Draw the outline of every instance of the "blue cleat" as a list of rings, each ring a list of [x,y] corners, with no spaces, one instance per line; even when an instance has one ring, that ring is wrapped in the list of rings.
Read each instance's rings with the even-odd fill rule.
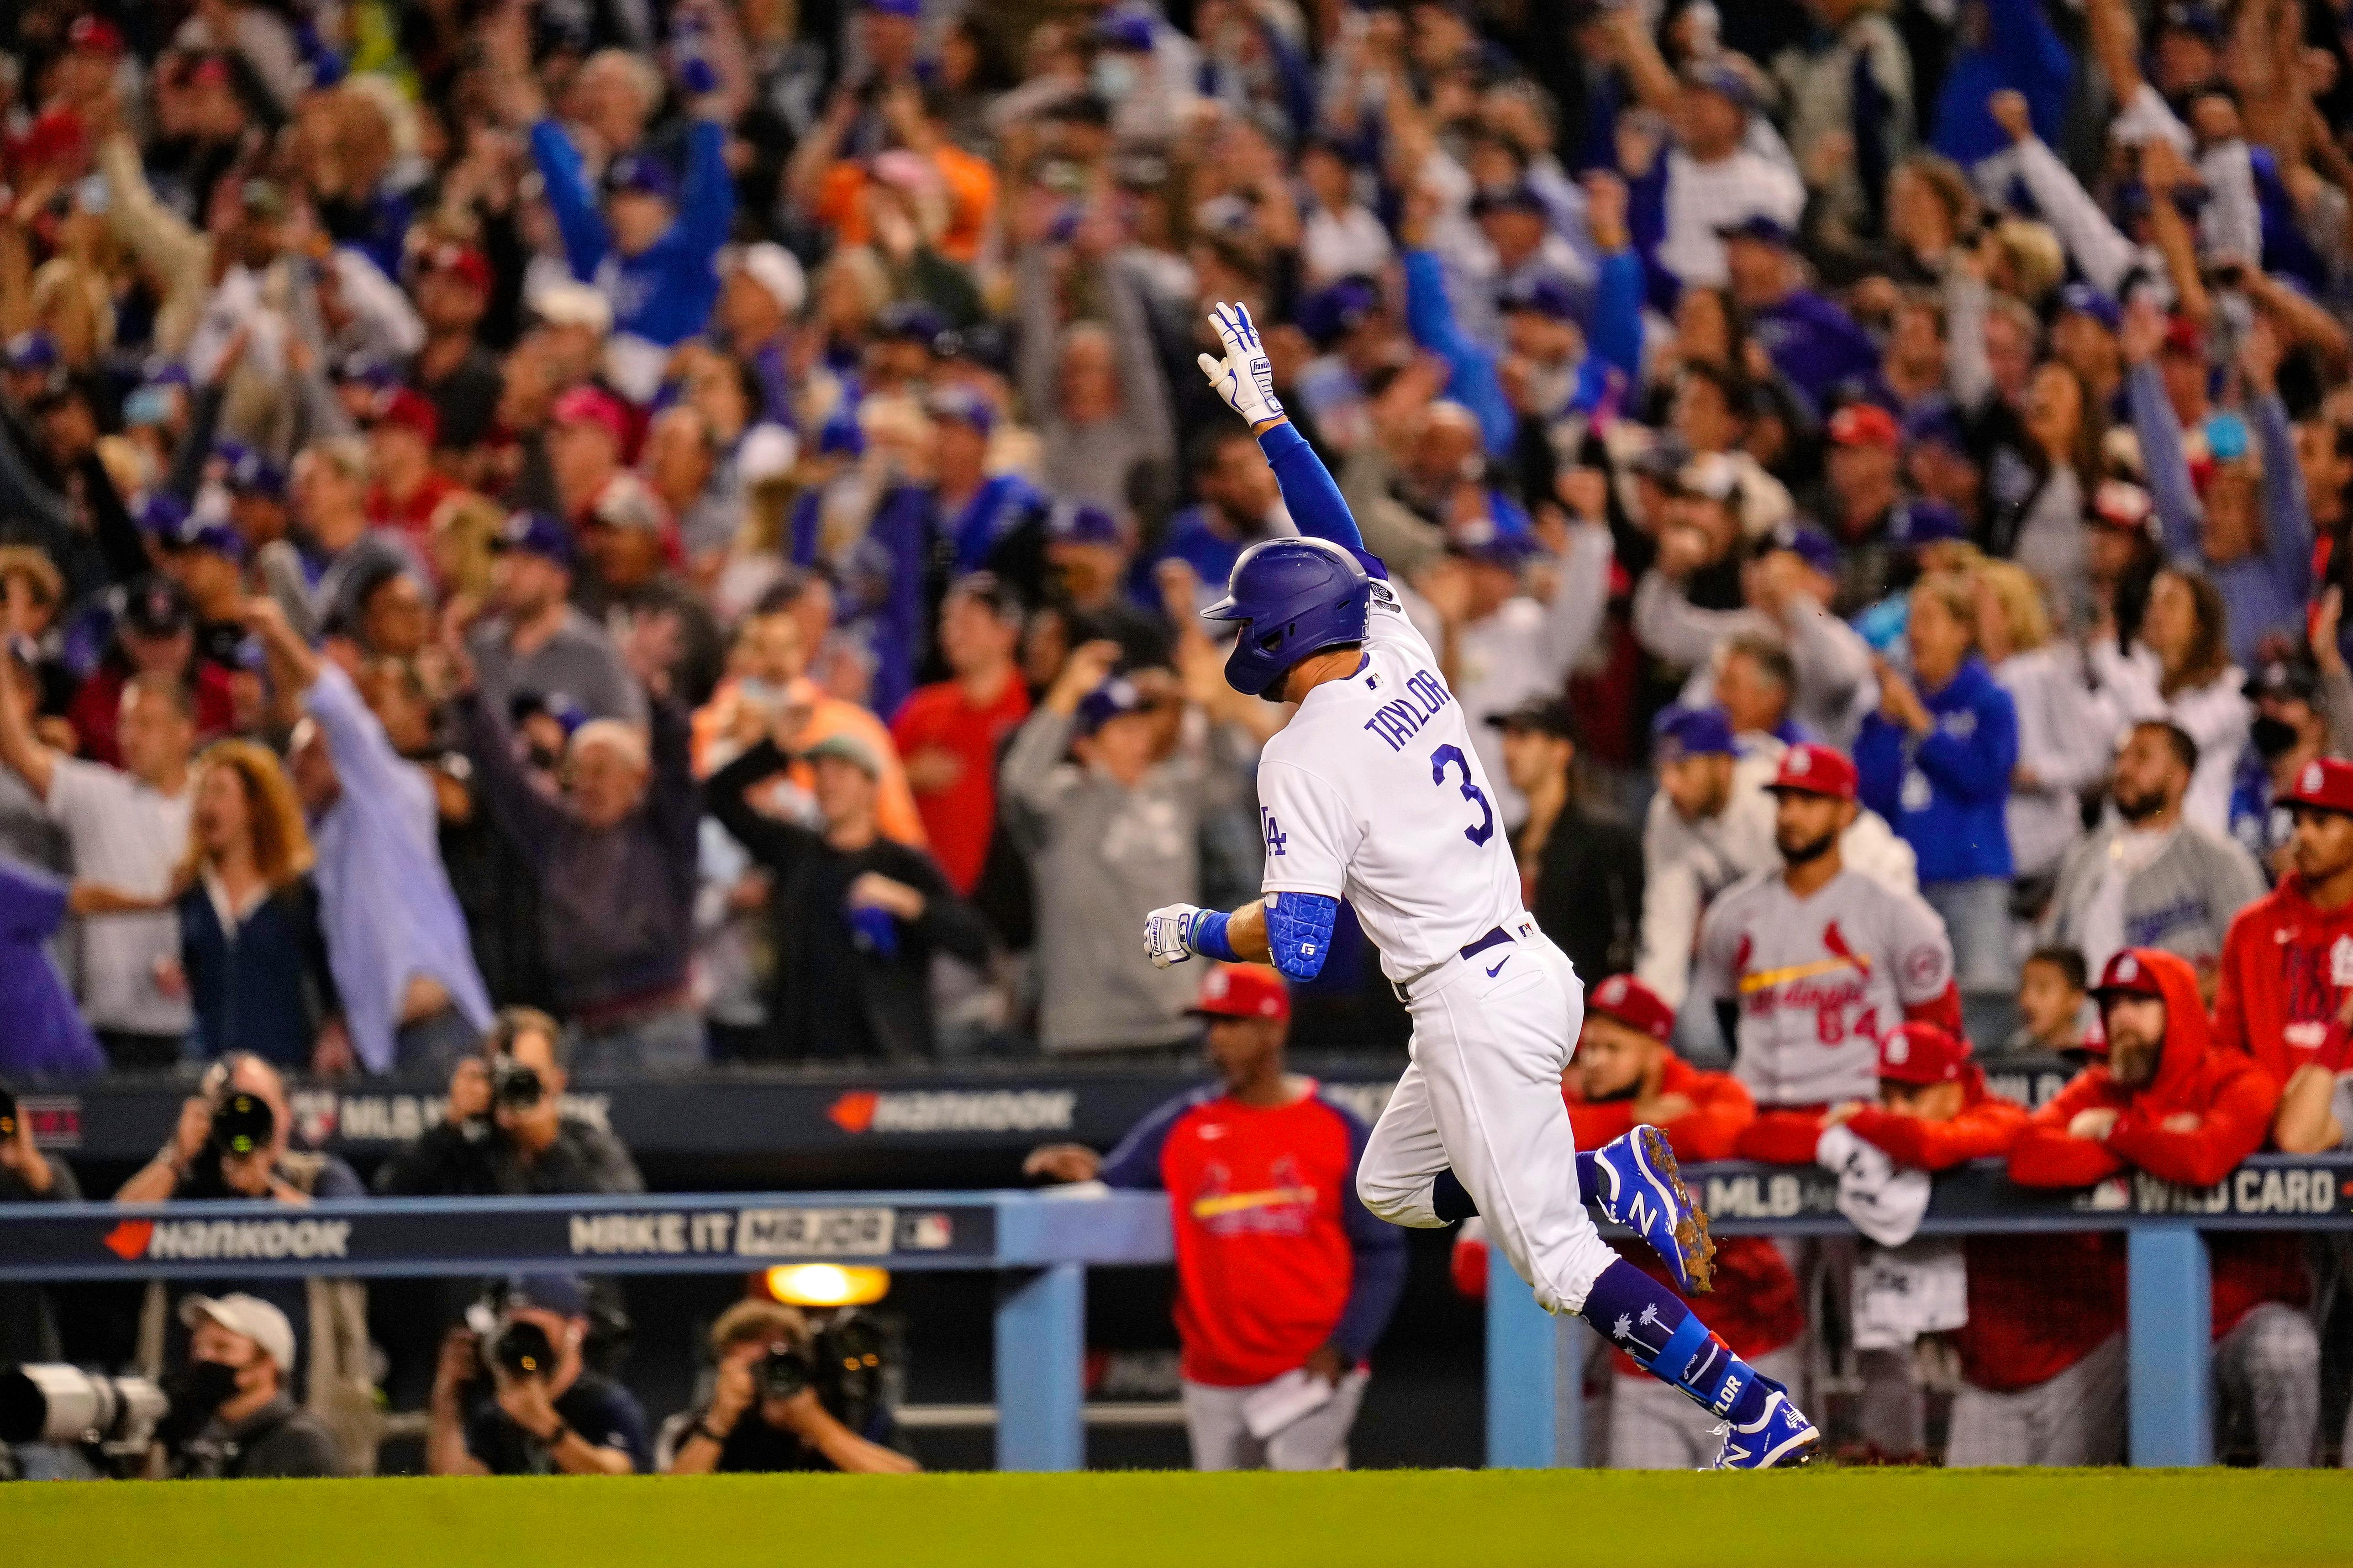
[[[1723,1424],[1714,1429],[1725,1441],[1712,1469],[1760,1469],[1799,1467],[1811,1463],[1820,1451],[1820,1434],[1788,1397],[1785,1386],[1760,1375],[1757,1381],[1769,1390],[1766,1409],[1755,1422],[1746,1425]]]
[[[1667,1264],[1678,1290],[1686,1295],[1711,1290],[1713,1247],[1704,1213],[1690,1199],[1665,1135],[1656,1126],[1640,1125],[1595,1152],[1594,1159],[1606,1190],[1596,1195],[1606,1218],[1633,1229]]]

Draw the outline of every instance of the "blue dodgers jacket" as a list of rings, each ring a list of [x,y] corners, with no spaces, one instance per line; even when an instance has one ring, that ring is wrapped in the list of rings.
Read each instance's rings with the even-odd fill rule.
[[[596,287],[612,302],[615,332],[634,334],[668,348],[702,331],[719,294],[716,257],[727,239],[734,212],[734,188],[725,163],[725,131],[714,121],[697,119],[689,132],[687,169],[674,222],[649,247],[635,256],[623,257],[616,248],[577,149],[559,122],[542,120],[531,132],[531,147],[575,279]]]
[[[1862,802],[1883,816],[1915,851],[1923,885],[2014,874],[2007,832],[2006,808],[2019,753],[2017,720],[2013,699],[1996,683],[1982,659],[1973,654],[1943,688],[1920,694],[1936,724],[1933,733],[1920,740],[1875,711],[1865,721],[1854,749]]]

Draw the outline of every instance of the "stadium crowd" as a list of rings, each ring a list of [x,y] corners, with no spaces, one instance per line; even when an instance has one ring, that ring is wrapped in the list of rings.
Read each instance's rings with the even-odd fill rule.
[[[1200,976],[1151,966],[1136,936],[1145,910],[1250,898],[1264,850],[1252,766],[1282,710],[1229,689],[1204,608],[1246,547],[1293,530],[1269,468],[1195,368],[1210,301],[1245,301],[1262,326],[1283,405],[1329,468],[1466,710],[1535,916],[1586,977],[1592,1022],[1567,1087],[1581,1142],[1656,1121],[1686,1157],[1939,1168],[2000,1155],[2020,1184],[2086,1188],[2128,1171],[2208,1186],[2253,1152],[2353,1148],[2353,30],[2319,0],[1550,5],[1496,0],[488,2],[23,0],[0,24],[0,1070],[18,1085],[110,1071],[216,1074],[127,1199],[359,1193],[340,1162],[287,1152],[281,1074],[446,1080],[451,1120],[377,1174],[387,1193],[630,1191],[628,1152],[555,1110],[565,1074],[1022,1054],[1166,1064],[1196,1049]],[[1971,1239],[1949,1452],[1984,1463],[2112,1459],[2123,1432],[2123,1250],[2118,1237]],[[2218,1239],[2212,1314],[2222,1410],[2263,1463],[2313,1464],[2324,1451],[2320,1321],[2343,1269],[2332,1239]],[[609,1395],[457,1409],[458,1349],[435,1385],[435,1467],[645,1468],[652,1439]],[[1767,1366],[1873,1257],[1741,1241],[1724,1248],[1714,1321]],[[273,1363],[221,1407],[262,1410],[338,1309],[298,1288],[282,1302],[197,1296],[177,1321]],[[1854,1352],[1876,1452],[1924,1453],[1918,1362],[1910,1341]],[[677,1437],[708,1468],[776,1325],[733,1322],[713,1340],[721,1402]],[[1356,938],[1299,999],[1343,1033],[1396,1014]],[[212,1119],[234,1098],[280,1100],[270,1161],[192,1179]],[[512,1293],[573,1376],[599,1285],[557,1279]],[[1975,1055],[2065,1052],[2082,1074],[2040,1110],[1991,1095]],[[1686,1462],[1647,1386],[1625,1393],[1623,1463]],[[0,1144],[0,1200],[69,1196],[28,1141]]]

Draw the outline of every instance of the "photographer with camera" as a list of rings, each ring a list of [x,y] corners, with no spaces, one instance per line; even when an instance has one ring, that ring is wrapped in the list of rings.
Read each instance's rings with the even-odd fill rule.
[[[549,1274],[512,1277],[501,1290],[493,1331],[485,1336],[469,1326],[453,1327],[444,1338],[431,1396],[426,1453],[428,1472],[435,1475],[628,1474],[649,1469],[645,1414],[628,1389],[585,1366],[580,1351],[588,1329],[588,1289],[576,1275]],[[487,1399],[478,1393],[486,1370],[491,1389]]]
[[[667,1422],[658,1448],[664,1474],[826,1470],[867,1474],[910,1474],[922,1468],[913,1458],[860,1435],[828,1407],[813,1376],[840,1361],[796,1309],[774,1302],[749,1299],[733,1304],[713,1323],[709,1339],[717,1363],[715,1384],[706,1405]]]
[[[36,1147],[29,1125],[8,1082],[0,1079],[0,1205],[78,1202],[81,1194],[70,1168],[63,1162],[49,1159]],[[59,1355],[56,1325],[44,1289],[33,1283],[0,1283],[0,1364],[54,1361]]]
[[[510,1007],[500,1011],[480,1055],[461,1061],[453,1071],[446,1117],[378,1170],[375,1190],[383,1195],[498,1195],[642,1193],[644,1183],[627,1148],[610,1131],[581,1116],[565,1113],[561,1103],[568,1080],[562,1028],[552,1016],[531,1007]]]
[[[318,1415],[298,1405],[289,1389],[296,1353],[293,1330],[284,1311],[249,1293],[233,1293],[219,1298],[191,1296],[181,1302],[177,1318],[190,1331],[188,1362],[181,1374],[164,1385],[173,1410],[164,1430],[180,1434],[167,1442],[170,1474],[190,1479],[248,1479],[343,1476],[351,1472],[334,1434]]]
[[[348,1164],[333,1154],[290,1149],[290,1117],[282,1078],[271,1064],[248,1052],[225,1056],[206,1068],[196,1093],[185,1100],[174,1136],[114,1195],[120,1205],[151,1205],[179,1201],[249,1199],[301,1207],[317,1200],[364,1197],[366,1189]],[[220,1282],[219,1289],[244,1289],[277,1308],[295,1327],[295,1357],[283,1368],[290,1384],[307,1373],[313,1405],[349,1405],[355,1418],[363,1404],[370,1405],[364,1289],[355,1279],[293,1279]],[[151,1321],[142,1332],[142,1358],[152,1367],[164,1359],[163,1321],[151,1306]],[[332,1339],[322,1356],[321,1335]]]

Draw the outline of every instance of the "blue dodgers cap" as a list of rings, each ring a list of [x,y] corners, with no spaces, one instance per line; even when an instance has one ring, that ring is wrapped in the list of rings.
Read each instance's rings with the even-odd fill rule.
[[[176,552],[206,551],[241,563],[247,558],[244,538],[234,527],[218,521],[198,521],[192,518],[188,525],[168,542],[167,549]]]
[[[1557,321],[1574,320],[1577,314],[1575,296],[1565,281],[1547,274],[1538,274],[1512,281],[1497,292],[1497,307],[1504,312],[1529,311]]]
[[[216,455],[225,459],[223,481],[233,494],[254,495],[273,500],[284,500],[289,487],[287,471],[263,453],[231,441],[216,447]]]
[[[504,1303],[508,1308],[525,1307],[543,1309],[567,1317],[584,1316],[588,1310],[589,1298],[586,1282],[576,1274],[551,1272],[512,1275],[505,1280]]]
[[[494,552],[514,551],[531,554],[570,569],[577,565],[576,545],[569,528],[559,519],[542,512],[518,511],[510,515],[492,542]]]
[[[166,491],[153,490],[134,508],[133,518],[140,530],[166,542],[175,540],[185,528],[189,514],[187,506],[175,496]]]
[[[1772,537],[1772,549],[1795,554],[1814,571],[1828,575],[1837,575],[1841,564],[1840,550],[1834,540],[1821,529],[1807,523],[1785,522]]]
[[[1154,48],[1155,38],[1152,17],[1141,9],[1113,9],[1105,12],[1097,22],[1094,31],[1095,39],[1103,46],[1132,52],[1149,52]]]
[[[1084,502],[1061,502],[1053,507],[1047,522],[1047,534],[1050,542],[1088,544],[1120,545],[1125,542],[1117,521],[1107,510]]]
[[[1886,528],[1887,542],[1903,547],[1918,548],[1936,542],[1961,540],[1968,531],[1959,512],[1949,505],[1931,500],[1915,499],[1899,504],[1890,513]]]
[[[1767,213],[1757,212],[1747,215],[1736,223],[1718,226],[1714,230],[1719,239],[1746,239],[1770,245],[1782,249],[1793,248],[1797,238],[1789,227]]]
[[[927,401],[927,411],[934,421],[953,421],[969,426],[985,438],[993,433],[997,416],[995,406],[987,396],[970,387],[948,386],[936,390]]]
[[[11,372],[46,372],[56,367],[59,358],[58,345],[53,336],[46,330],[36,328],[14,333],[0,349],[0,367]]]
[[[1672,761],[1689,756],[1735,753],[1733,733],[1725,716],[1717,710],[1675,705],[1660,711],[1651,725],[1653,758],[1657,761]]]
[[[1939,400],[1924,405],[1905,417],[1903,426],[1904,444],[1908,447],[1936,446],[1956,453],[1966,453],[1968,442],[1966,429],[1958,413],[1950,404]]]
[[[1755,92],[1747,78],[1736,68],[1719,61],[1710,61],[1686,68],[1683,79],[1688,87],[1714,93],[1727,100],[1745,111],[1754,110]]]
[[[2077,282],[2066,285],[2060,292],[2057,310],[2063,314],[2072,313],[2089,317],[2112,334],[2120,329],[2122,317],[2117,301],[2105,292],[2088,283]]]
[[[861,457],[865,450],[865,437],[853,405],[845,405],[826,420],[820,427],[817,447],[818,456]]]
[[[648,153],[629,153],[615,160],[607,171],[606,184],[608,192],[643,194],[675,202],[678,193],[677,178],[668,165],[659,158]]]
[[[1296,323],[1318,350],[1331,347],[1378,310],[1380,300],[1379,288],[1371,279],[1354,275],[1340,279],[1303,297],[1293,311]]]
[[[1548,217],[1548,210],[1539,195],[1526,182],[1515,182],[1511,184],[1499,187],[1483,187],[1475,194],[1470,205],[1470,215],[1474,218],[1500,213],[1524,213]]]
[[[1092,736],[1112,718],[1148,710],[1155,705],[1133,679],[1124,676],[1113,676],[1082,697],[1075,713],[1076,732],[1080,737]]]
[[[936,309],[921,300],[901,300],[886,306],[876,320],[876,332],[884,339],[916,342],[928,346],[948,329],[945,320]]]

